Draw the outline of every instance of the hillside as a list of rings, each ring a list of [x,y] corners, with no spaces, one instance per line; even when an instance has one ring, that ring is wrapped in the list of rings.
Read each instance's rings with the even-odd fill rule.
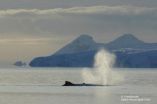
[[[87,35],[82,35],[74,40],[70,43],[66,45],[54,54],[50,56],[44,57],[39,57],[34,59],[30,62],[30,66],[33,67],[92,67],[93,65],[94,60],[94,56],[99,49],[103,48],[109,51],[114,53],[116,56],[117,57],[115,66],[118,67],[138,68],[156,68],[157,66],[157,43],[146,43],[140,40],[133,35],[129,34],[126,34],[118,38],[113,41],[106,44],[100,43],[95,42],[94,40],[91,36]]]

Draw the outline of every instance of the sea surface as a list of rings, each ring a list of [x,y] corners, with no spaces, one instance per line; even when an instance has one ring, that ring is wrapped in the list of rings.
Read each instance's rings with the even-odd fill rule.
[[[113,69],[123,77],[123,81],[121,81],[113,85],[88,87],[87,86],[81,87],[68,87],[62,86],[66,80],[76,83],[83,83],[84,79],[82,73],[85,68],[9,68],[11,69],[2,68],[0,71],[0,104],[157,104],[157,69]]]

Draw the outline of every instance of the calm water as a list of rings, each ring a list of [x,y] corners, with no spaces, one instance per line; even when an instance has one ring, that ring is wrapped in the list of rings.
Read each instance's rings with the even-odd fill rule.
[[[157,69],[142,69],[138,70],[132,69],[115,69],[120,75],[124,77],[124,80],[116,84],[117,85],[98,87],[65,87],[61,86],[64,82],[66,80],[73,81],[71,82],[81,83],[83,82],[82,73],[83,69],[79,69],[53,68],[52,69],[48,68],[42,69],[43,68],[33,69],[28,68],[26,69],[1,69],[0,72],[0,104],[157,104]]]

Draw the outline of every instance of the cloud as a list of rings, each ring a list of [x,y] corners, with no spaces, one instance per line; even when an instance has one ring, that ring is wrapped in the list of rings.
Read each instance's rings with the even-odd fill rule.
[[[81,7],[65,8],[67,9],[63,8],[47,9],[44,10],[40,9],[12,9],[4,10],[0,10],[0,16],[19,15],[17,14],[30,15],[55,15],[59,14],[57,15],[68,14],[97,14],[102,13],[107,15],[116,14],[121,14],[132,15],[136,15],[143,14],[151,12],[151,13],[154,12],[156,13],[157,9],[157,8],[140,7],[128,6],[92,6],[90,7]]]
[[[65,37],[70,40],[71,39],[79,35],[84,33],[88,34],[99,35],[98,41],[99,40],[110,40],[114,37],[116,37],[112,34],[117,34],[130,33],[139,34],[139,36],[146,37],[147,34],[151,35],[154,37],[156,36],[157,18],[157,8],[155,7],[148,7],[124,6],[109,6],[103,5],[101,6],[78,7],[66,8],[43,9],[12,9],[0,10],[0,37],[3,35],[8,36],[13,35],[17,36],[21,36],[52,37]],[[105,34],[107,37],[103,38]]]
[[[52,41],[54,41],[52,39],[48,38],[3,38],[5,39],[0,39],[0,45],[8,45],[6,44],[11,45],[9,44],[13,45],[14,43],[14,45],[16,44],[19,45],[17,44],[22,45],[38,45],[47,43],[47,44],[51,42]]]

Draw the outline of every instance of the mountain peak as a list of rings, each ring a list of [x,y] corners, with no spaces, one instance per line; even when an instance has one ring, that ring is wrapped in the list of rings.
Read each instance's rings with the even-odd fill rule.
[[[92,36],[85,34],[83,34],[81,35],[71,42],[56,52],[56,54],[60,54],[71,53],[82,52],[86,51],[95,50],[99,47],[98,45],[94,40]]]
[[[92,36],[85,34],[83,34],[81,35],[77,38],[71,42],[71,44],[77,46],[81,46],[85,45],[88,46],[96,43],[94,42],[96,41],[94,41]]]
[[[130,33],[126,34],[123,34],[123,37],[130,37],[133,38],[131,37],[137,38],[132,34],[128,34]]]
[[[129,34],[125,34],[123,35],[111,42],[107,44],[109,48],[110,47],[112,49],[128,48],[138,47],[144,44],[145,43],[134,36],[135,35]]]
[[[85,34],[80,35],[77,39],[74,40],[74,41],[78,40],[83,41],[94,41],[92,36]]]
[[[115,40],[116,41],[130,43],[128,44],[132,43],[136,44],[143,43],[144,43],[144,42],[138,39],[138,38],[131,34],[125,34]]]
[[[133,35],[131,34],[125,34],[120,37],[118,38],[120,39],[124,39],[124,40],[126,39],[129,40],[127,39],[132,40],[140,40],[138,39]]]

